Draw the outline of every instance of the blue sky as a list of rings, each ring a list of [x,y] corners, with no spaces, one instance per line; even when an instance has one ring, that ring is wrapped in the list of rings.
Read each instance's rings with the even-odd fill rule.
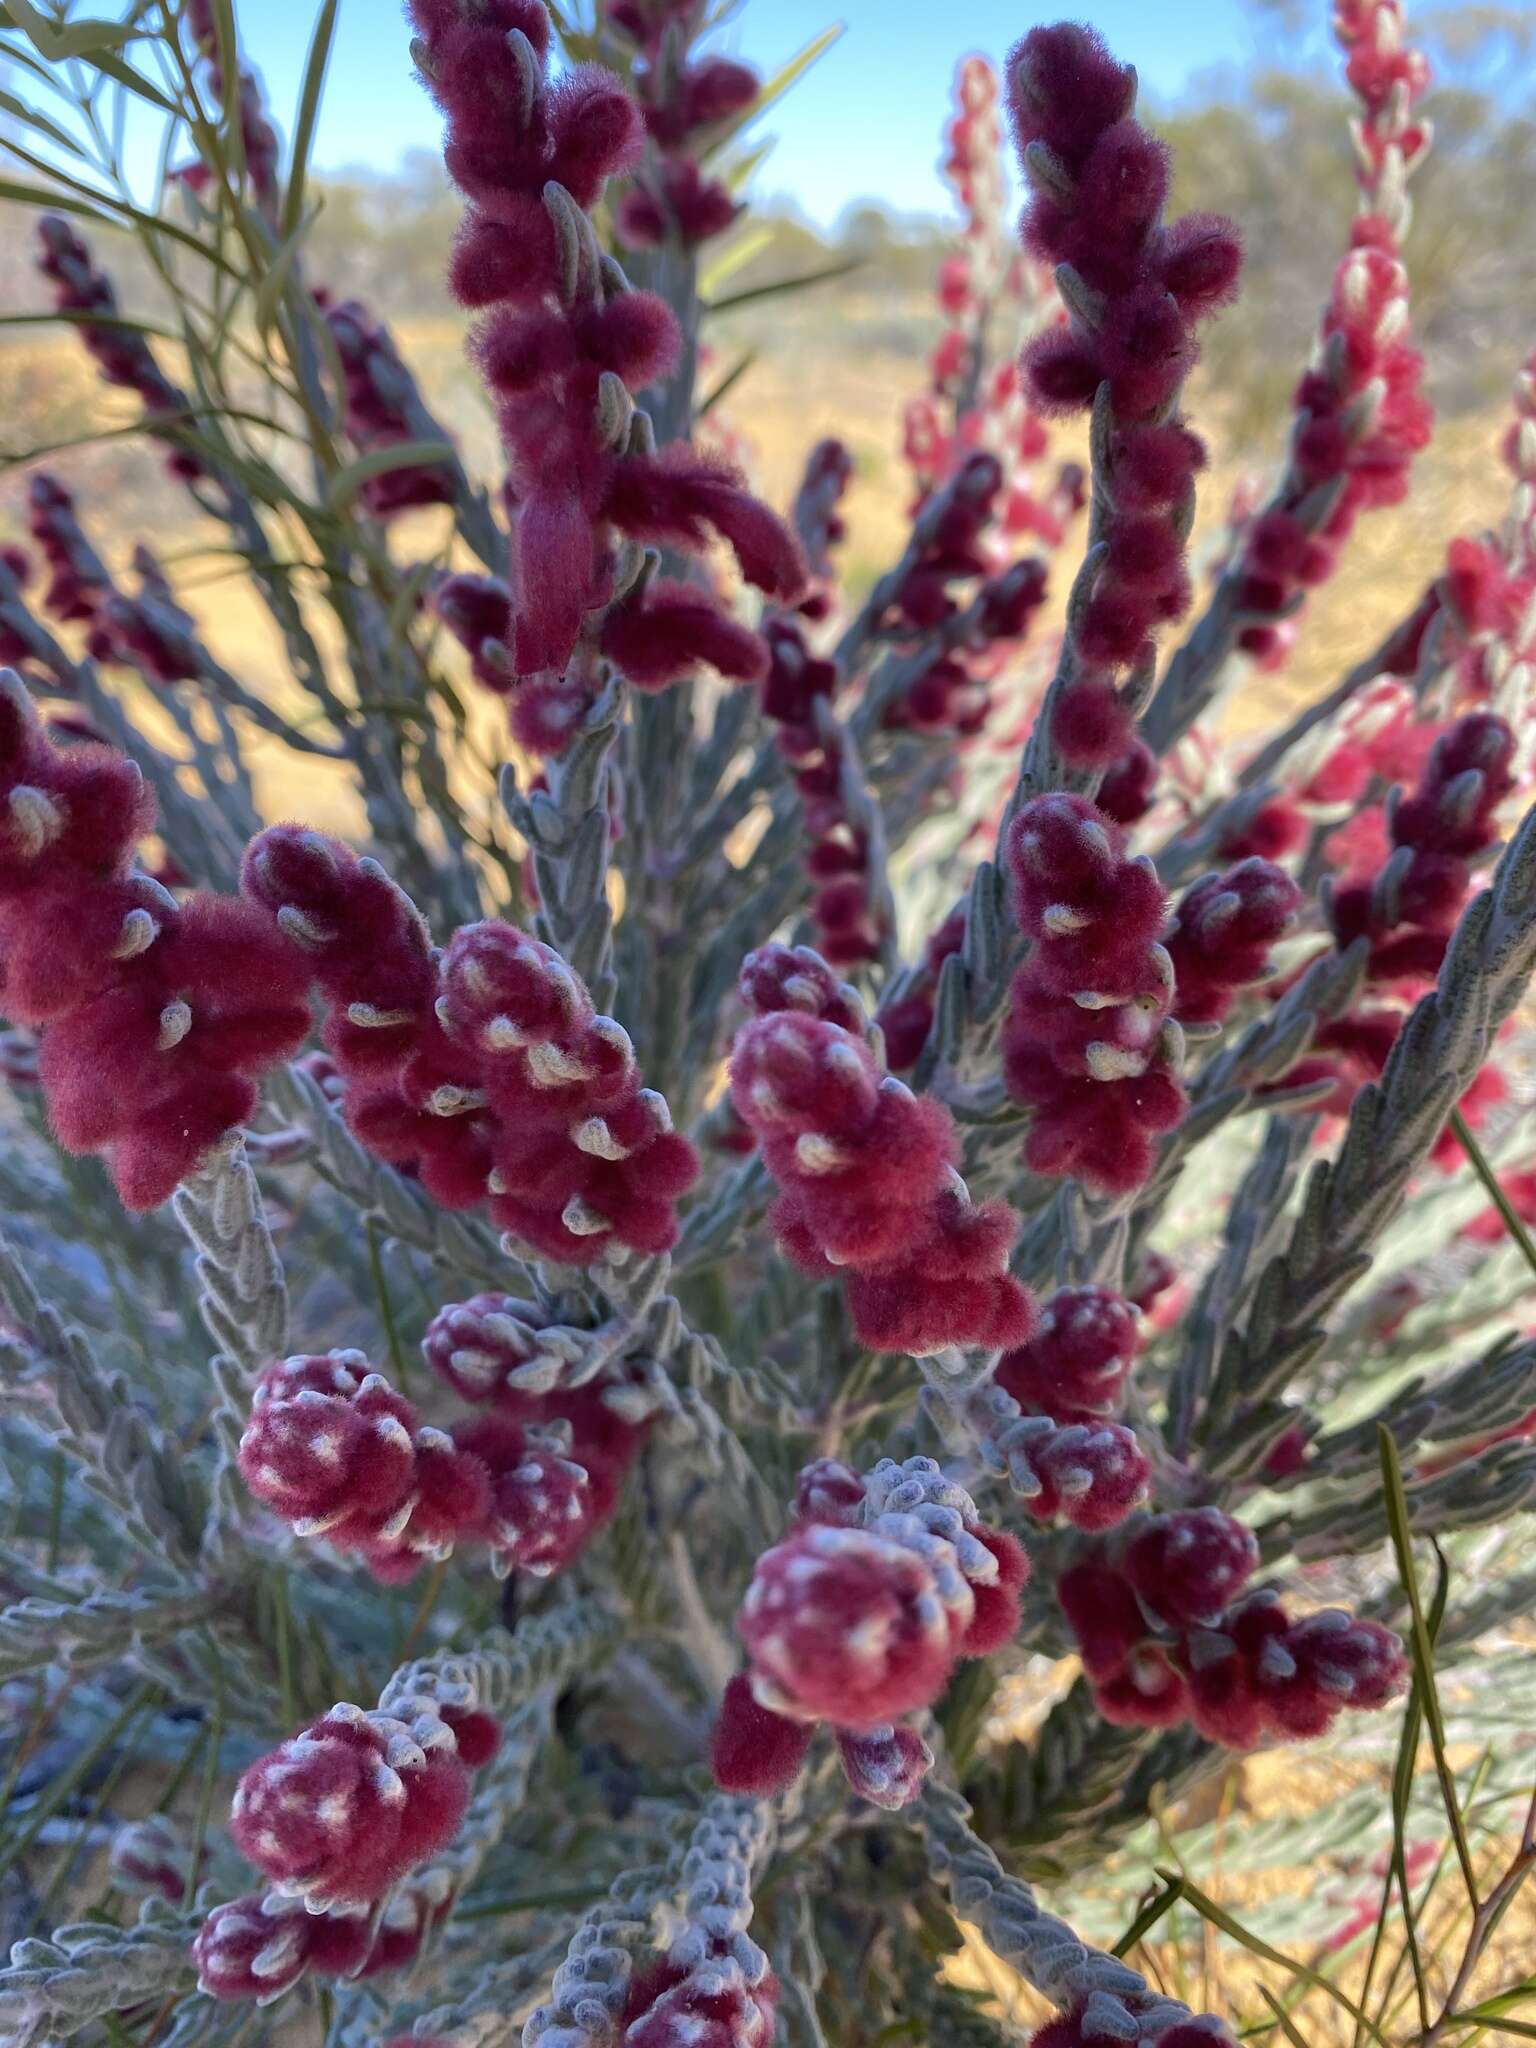
[[[841,0],[748,0],[740,18],[720,31],[719,46],[770,72],[835,19],[846,24],[842,39],[764,120],[778,144],[758,180],[761,195],[786,194],[820,223],[830,223],[849,201],[874,194],[898,210],[941,210],[946,200],[934,167],[955,62],[977,49],[996,58],[1033,23],[1070,10],[1004,0]],[[393,0],[343,0],[316,157],[325,170],[356,163],[389,170],[408,149],[437,147],[437,116],[412,75],[403,19]],[[1083,8],[1159,97],[1176,96],[1194,73],[1249,54],[1253,34],[1241,0],[1178,0],[1159,6],[1144,0],[1094,0]],[[279,125],[289,132],[315,0],[248,0],[237,9],[246,48],[266,81]]]

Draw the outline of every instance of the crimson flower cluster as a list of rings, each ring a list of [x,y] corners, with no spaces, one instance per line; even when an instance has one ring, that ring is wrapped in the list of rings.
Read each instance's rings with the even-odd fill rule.
[[[97,616],[113,589],[110,577],[78,524],[73,493],[51,473],[39,471],[29,477],[27,487],[27,525],[46,566],[49,579],[42,601],[48,612],[63,624],[83,623],[89,626],[88,649],[96,659],[111,657],[111,635],[96,631]]]
[[[513,597],[509,585],[498,577],[464,570],[439,577],[428,596],[434,612],[470,656],[474,680],[507,702],[509,727],[516,742],[528,752],[545,757],[558,756],[566,749],[599,687],[596,664],[579,649],[566,669],[519,678],[512,650],[514,631]]]
[[[758,1560],[737,1624],[749,1663],[726,1690],[713,1741],[712,1766],[723,1789],[763,1796],[783,1788],[799,1772],[819,1722],[833,1728],[847,1781],[859,1795],[894,1810],[914,1799],[933,1757],[917,1733],[898,1719],[933,1704],[960,1660],[988,1654],[1012,1637],[1019,1623],[1018,1595],[1028,1576],[1028,1561],[1016,1538],[983,1524],[968,1493],[945,1479],[934,1460],[918,1457],[899,1465],[887,1458],[863,1477],[833,1459],[822,1459],[801,1471],[790,1533]]]
[[[369,455],[422,437],[421,408],[414,381],[398,353],[387,328],[358,300],[333,301],[323,289],[313,294],[336,348],[341,368],[345,430],[359,452]],[[453,471],[445,462],[400,466],[366,478],[358,494],[372,515],[383,520],[408,509],[454,502],[456,487]]]
[[[763,1974],[754,1982],[747,1981],[739,1967],[724,1949],[693,1963],[666,1960],[634,1976],[621,2016],[624,2048],[767,2048],[773,2040],[780,1985],[763,1958]]]
[[[1287,484],[1278,502],[1255,519],[1243,535],[1236,591],[1237,607],[1248,620],[1237,637],[1242,649],[1266,658],[1284,645],[1283,621],[1310,588],[1328,580],[1360,512],[1400,503],[1406,494],[1412,458],[1429,440],[1434,415],[1421,389],[1424,359],[1407,341],[1407,274],[1377,216],[1365,215],[1352,228],[1352,251],[1339,265],[1324,318],[1316,361],[1297,387],[1294,402],[1297,417]],[[1323,502],[1332,508],[1320,522],[1309,509]]]
[[[492,1718],[476,1710],[456,1718],[456,1727],[429,1703],[414,1701],[411,1719],[340,1703],[244,1771],[232,1801],[230,1827],[235,1844],[281,1895],[300,1898],[312,1909],[366,1909],[382,1898],[400,1879],[446,1847],[457,1831],[470,1795],[469,1768],[489,1760],[500,1737]]]
[[[1019,810],[1006,845],[1018,922],[1034,948],[1015,978],[1003,1036],[1004,1074],[1010,1094],[1033,1109],[1024,1157],[1036,1173],[1071,1176],[1096,1189],[1120,1193],[1143,1184],[1152,1168],[1154,1139],[1180,1122],[1187,1102],[1176,1073],[1182,1048],[1174,1016],[1174,966],[1160,938],[1167,921],[1167,900],[1150,861],[1127,857],[1124,833],[1084,798],[1060,793],[1038,797]]]
[[[1323,1734],[1343,1708],[1380,1708],[1403,1686],[1407,1664],[1399,1639],[1381,1625],[1329,1609],[1292,1621],[1275,1593],[1246,1591],[1259,1556],[1251,1531],[1218,1509],[1204,1508],[1148,1517],[1120,1540],[1115,1552],[1070,1566],[1057,1590],[1103,1715],[1120,1724],[1164,1727],[1189,1719],[1209,1741],[1244,1750],[1267,1738],[1302,1739]]]
[[[1295,427],[1287,474],[1273,502],[1242,536],[1235,593],[1241,626],[1237,644],[1270,665],[1284,658],[1292,630],[1286,619],[1303,602],[1307,588],[1328,580],[1359,513],[1403,501],[1413,456],[1428,443],[1434,414],[1422,391],[1423,359],[1408,341],[1407,274],[1399,257],[1409,215],[1405,184],[1430,144],[1429,128],[1413,111],[1430,81],[1427,59],[1404,41],[1401,0],[1343,0],[1334,10],[1334,32],[1347,54],[1346,77],[1361,106],[1355,129],[1364,210],[1353,223],[1350,250],[1336,268],[1314,358],[1294,393]]]
[[[1471,712],[1435,737],[1416,790],[1391,808],[1382,845],[1370,835],[1360,849],[1367,864],[1327,895],[1327,912],[1336,940],[1342,946],[1361,936],[1370,941],[1367,987],[1374,997],[1318,1028],[1309,1057],[1292,1070],[1287,1083],[1332,1079],[1335,1086],[1325,1105],[1331,1114],[1345,1114],[1358,1088],[1381,1073],[1402,1022],[1404,1011],[1384,999],[1399,995],[1414,998],[1435,976],[1470,889],[1473,859],[1498,840],[1494,813],[1513,788],[1514,737],[1506,722],[1486,712]],[[1503,1094],[1496,1077],[1478,1077],[1471,1107],[1485,1107]],[[1434,728],[1416,727],[1420,744]]]
[[[808,456],[794,503],[791,522],[807,563],[808,587],[795,608],[802,617],[818,622],[828,616],[832,605],[832,585],[835,573],[830,550],[846,538],[846,527],[839,508],[853,476],[853,460],[843,442],[829,437],[815,444]]]
[[[726,125],[746,113],[758,96],[759,78],[747,65],[719,56],[698,57],[667,36],[666,18],[621,8],[613,12],[614,25],[633,45],[637,54],[632,83],[654,153],[638,170],[616,209],[615,220],[620,236],[630,247],[650,249],[673,239],[689,250],[730,227],[742,210],[726,185],[704,173],[700,157],[726,133]]]
[[[135,866],[137,843],[154,825],[154,804],[135,765],[105,747],[85,743],[61,752],[43,733],[26,692],[14,677],[0,677],[0,1010],[12,1022],[42,1031],[38,1070],[55,1134],[68,1151],[104,1155],[122,1199],[130,1208],[149,1209],[164,1201],[227,1130],[248,1120],[258,1100],[257,1079],[299,1047],[309,1028],[303,961],[252,905],[200,891],[180,902]]]
[[[839,677],[836,662],[811,653],[799,619],[783,615],[766,620],[763,631],[769,658],[762,699],[764,713],[776,726],[776,745],[790,768],[801,805],[806,841],[805,868],[815,887],[811,911],[823,953],[838,967],[879,958],[886,935],[884,918],[869,889],[869,840],[863,827],[850,818],[844,790],[846,740],[829,707]]]
[[[1032,615],[1046,602],[1047,582],[1044,563],[1033,557],[1022,559],[980,586],[964,640],[950,643],[888,708],[883,721],[888,729],[912,731],[927,736],[973,737],[984,728],[991,706],[990,681],[1010,649],[1026,635]]]
[[[186,393],[164,375],[144,334],[125,324],[112,282],[95,265],[89,248],[64,217],[46,213],[37,222],[39,272],[53,285],[56,309],[77,317],[81,341],[106,383],[137,394],[150,421],[184,416],[190,402]],[[173,477],[189,483],[203,475],[203,466],[192,453],[176,449],[166,463]]]
[[[259,203],[270,208],[277,195],[280,146],[276,132],[268,118],[259,81],[252,72],[241,66],[238,71],[238,101],[245,174]],[[215,17],[210,0],[190,0],[185,21],[207,69],[209,85],[216,104],[225,100],[225,81]],[[211,175],[208,165],[200,158],[174,174],[187,189],[200,193],[207,187]]]
[[[535,1395],[523,1384],[531,1355],[524,1336],[531,1307],[502,1296],[484,1296],[440,1310],[424,1339],[424,1354],[448,1386],[487,1411],[455,1423],[450,1433],[422,1424],[413,1405],[356,1351],[291,1358],[270,1366],[258,1385],[240,1452],[240,1467],[253,1493],[306,1537],[322,1537],[339,1550],[358,1554],[376,1578],[391,1584],[411,1577],[426,1558],[443,1558],[464,1542],[486,1544],[494,1573],[548,1576],[568,1564],[608,1519],[645,1432],[613,1411],[599,1386]]]
[[[787,1010],[751,1019],[737,1035],[731,1062],[732,1097],[737,1113],[758,1139],[766,1165],[781,1189],[771,1219],[782,1248],[800,1267],[822,1278],[841,1273],[850,1314],[860,1341],[873,1349],[924,1355],[956,1345],[989,1349],[1020,1343],[1034,1321],[1030,1296],[1006,1269],[1017,1217],[1003,1201],[973,1204],[956,1169],[959,1145],[944,1106],[882,1073],[863,1039],[823,1017]]]
[[[1196,327],[1233,296],[1242,257],[1236,231],[1222,216],[1192,213],[1165,229],[1161,219],[1170,179],[1170,152],[1134,119],[1136,73],[1115,60],[1097,33],[1077,24],[1031,30],[1009,57],[1009,106],[1022,167],[1035,189],[1022,225],[1027,248],[1057,268],[1074,315],[1069,326],[1046,331],[1028,345],[1022,361],[1034,398],[1043,409],[1069,412],[1087,406],[1106,385],[1113,423],[1105,481],[1109,506],[1096,533],[1106,550],[1075,632],[1076,674],[1056,705],[1051,738],[1066,760],[1103,767],[1123,756],[1129,741],[1129,715],[1115,695],[1113,674],[1149,660],[1152,634],[1188,609],[1192,592],[1184,559],[1189,503],[1204,451],[1173,410],[1197,354]]]
[[[1293,925],[1303,898],[1300,888],[1288,874],[1269,860],[1250,856],[1221,873],[1206,876],[1189,888],[1175,907],[1175,927],[1166,943],[1176,977],[1175,1015],[1181,1024],[1208,1024],[1224,1020],[1240,990],[1265,980],[1270,971],[1272,949]]]
[[[418,1174],[433,1198],[450,1207],[472,1207],[489,1195],[493,1220],[541,1255],[587,1266],[615,1243],[646,1253],[669,1249],[677,1234],[675,1202],[697,1176],[698,1159],[688,1142],[672,1130],[665,1100],[642,1085],[629,1039],[615,1020],[597,1015],[584,985],[553,949],[497,920],[462,927],[439,955],[416,908],[376,863],[319,834],[280,826],[258,836],[247,851],[242,885],[306,956],[327,1010],[323,1037],[346,1082],[344,1110],[351,1130],[377,1155]]]
[[[260,2006],[275,2001],[307,1975],[355,1980],[404,1969],[417,1957],[428,1933],[451,1913],[455,1897],[444,1873],[428,1870],[394,1888],[377,1917],[345,1909],[312,1911],[305,1900],[275,1891],[248,1895],[212,1909],[199,1931],[191,1949],[201,1991],[223,2001],[252,2000]],[[419,2037],[412,2037],[413,2048],[423,2048]]]
[[[1025,1415],[1008,1433],[1009,1466],[1014,1488],[1035,1520],[1061,1519],[1086,1532],[1101,1532],[1122,1523],[1146,1497],[1152,1466],[1132,1431],[1115,1419],[1123,1409],[1125,1388],[1141,1341],[1135,1305],[1110,1290],[1088,1286],[1061,1289],[1044,1305],[1037,1329],[1026,1344],[1002,1355],[993,1381]]]
[[[610,176],[634,166],[645,135],[640,111],[611,73],[578,66],[552,82],[546,72],[551,23],[539,0],[492,0],[468,10],[453,0],[413,0],[417,61],[447,119],[446,164],[470,203],[449,273],[462,304],[487,311],[475,346],[495,398],[508,464],[507,499],[513,522],[510,648],[515,675],[564,670],[576,648],[588,612],[607,610],[621,594],[619,537],[698,553],[717,535],[731,545],[745,578],[775,598],[793,600],[803,584],[803,563],[789,531],[731,473],[678,442],[656,454],[631,396],[667,374],[681,346],[675,318],[656,294],[629,291],[616,268],[602,260],[585,214]],[[718,646],[723,620],[698,637],[701,612],[719,620],[703,591],[689,591],[686,606],[670,584],[651,597],[638,587],[606,630],[644,644],[653,678],[681,676]]]
[[[1128,2048],[1123,2030],[1114,2022],[1105,2022],[1089,2003],[1060,2014],[1035,2030],[1029,2037],[1028,2048]],[[1134,2048],[1232,2048],[1232,2037],[1226,2026],[1208,2015],[1201,2015],[1152,2031],[1145,2029],[1138,2033]]]

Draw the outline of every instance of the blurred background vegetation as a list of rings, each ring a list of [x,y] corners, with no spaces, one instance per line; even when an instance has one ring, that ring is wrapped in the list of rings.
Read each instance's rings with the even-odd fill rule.
[[[1437,566],[1447,534],[1497,522],[1505,485],[1495,454],[1509,379],[1536,342],[1536,99],[1529,88],[1536,8],[1493,2],[1414,13],[1414,32],[1432,51],[1438,83],[1427,102],[1438,143],[1416,186],[1411,251],[1414,323],[1443,425],[1406,507],[1372,521],[1356,543],[1364,570],[1323,593],[1288,675],[1274,686],[1288,698],[1323,690]],[[820,433],[841,433],[857,459],[847,566],[855,590],[885,567],[902,535],[909,488],[900,452],[901,406],[924,386],[926,356],[939,331],[932,286],[954,224],[858,202],[825,234],[772,191],[772,157],[758,173],[751,211],[714,257],[711,297],[735,302],[709,323],[718,376],[746,362],[721,412],[762,490],[787,503],[806,449]],[[1177,206],[1228,210],[1244,228],[1249,262],[1242,301],[1212,328],[1191,408],[1213,451],[1199,535],[1218,533],[1234,486],[1276,461],[1288,423],[1287,403],[1355,203],[1344,101],[1331,58],[1318,47],[1316,10],[1292,0],[1253,0],[1254,60],[1197,75],[1180,101],[1149,109],[1177,155]],[[157,455],[131,438],[109,438],[132,410],[98,385],[72,334],[28,319],[48,304],[33,271],[31,210],[0,200],[0,541],[21,532],[21,465],[38,451],[81,496],[82,511],[114,566],[146,532],[180,565],[188,592],[208,591],[202,624],[216,643],[233,637],[259,673],[268,655],[248,642],[229,563],[203,559],[186,500],[161,475]],[[436,156],[417,151],[387,175],[360,169],[311,180],[323,203],[308,242],[309,273],[341,296],[360,296],[389,321],[433,408],[462,441],[472,471],[494,474],[495,440],[479,379],[463,356],[463,322],[444,290],[442,266],[460,209]],[[130,238],[97,237],[126,309],[155,318],[162,292]],[[834,276],[787,296],[763,288],[826,269]],[[28,82],[0,79],[0,144],[14,128],[2,91]],[[939,136],[914,136],[910,146],[939,154]],[[956,60],[964,53],[964,12],[956,10]],[[260,62],[260,22],[250,21],[250,46]]]

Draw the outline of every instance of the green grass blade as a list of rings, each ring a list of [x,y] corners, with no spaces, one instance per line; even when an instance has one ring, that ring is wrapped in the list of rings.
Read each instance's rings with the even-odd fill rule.
[[[1255,1955],[1273,1964],[1334,2000],[1364,2027],[1379,2048],[1391,2048],[1374,2023],[1337,1985],[1314,1969],[1271,1945],[1255,1934],[1186,1878],[1182,1897],[1202,1918]],[[1167,1886],[1177,1881],[1177,1873],[1157,1866],[1155,1874]]]
[[[1110,1952],[1117,1957],[1125,1957],[1179,1901],[1184,1895],[1186,1883],[1182,1876],[1176,1874],[1165,1884],[1160,1892],[1141,1909],[1125,1932],[1116,1942]]]
[[[303,215],[304,186],[339,9],[339,0],[323,0],[311,39],[303,77],[293,137],[290,165],[282,215],[281,230],[285,242],[292,237]]]

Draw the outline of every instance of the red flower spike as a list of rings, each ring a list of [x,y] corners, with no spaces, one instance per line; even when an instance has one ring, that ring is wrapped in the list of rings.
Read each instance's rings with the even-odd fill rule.
[[[760,1704],[754,1693],[748,1673],[738,1673],[728,1682],[711,1738],[710,1762],[715,1782],[723,1791],[763,1799],[785,1789],[801,1771],[814,1733],[813,1723],[785,1717]]]
[[[866,1045],[832,1023],[788,1010],[751,1020],[738,1035],[732,1061],[732,1096],[738,1113],[759,1138],[766,1164],[782,1189],[773,1217],[782,1245],[807,1270],[825,1274],[832,1264],[848,1268],[848,1302],[861,1342],[920,1353],[955,1344],[994,1346],[1020,1341],[1032,1323],[1030,1300],[1006,1270],[1016,1220],[1004,1204],[973,1207],[954,1171],[955,1136],[942,1107],[880,1074]]]
[[[749,1985],[735,1961],[723,1961],[717,1969],[708,1962],[683,1976],[630,2019],[623,2037],[624,2048],[769,2048],[773,2038],[778,1983],[770,1973]]]
[[[1019,1541],[1007,1532],[978,1526],[971,1532],[992,1553],[998,1564],[998,1578],[991,1583],[972,1582],[974,1616],[960,1644],[960,1655],[966,1658],[986,1656],[1005,1645],[1017,1635],[1021,1616],[1019,1594],[1031,1574],[1028,1557]]]
[[[1259,1561],[1258,1544],[1249,1529],[1219,1509],[1207,1508],[1154,1516],[1142,1525],[1129,1543],[1124,1556],[1124,1572],[1146,1608],[1172,1627],[1216,1627],[1224,1610],[1242,1592]]]
[[[1093,1686],[1094,1703],[1104,1718],[1115,1725],[1163,1728],[1174,1726],[1189,1718],[1189,1689],[1185,1679],[1160,1646],[1144,1643],[1133,1649],[1117,1672]]]
[[[1248,859],[1219,875],[1207,876],[1186,892],[1176,908],[1177,929],[1167,943],[1176,978],[1175,1014],[1181,1022],[1213,1022],[1225,1016],[1240,989],[1266,978],[1271,970],[1271,949],[1292,925],[1303,897],[1297,883],[1268,860]]]
[[[1177,1125],[1187,1103],[1174,1071],[1182,1040],[1170,1022],[1174,989],[1173,963],[1160,941],[1168,903],[1150,863],[1126,858],[1122,831],[1085,798],[1056,793],[1032,800],[1016,816],[1005,848],[1020,927],[1037,945],[1015,979],[1003,1034],[1004,1072],[1011,1095],[1034,1108],[1025,1148],[1025,1161],[1036,1173],[1074,1176],[1095,1189],[1120,1193],[1141,1184],[1153,1168],[1153,1138]]]
[[[241,1471],[252,1492],[305,1536],[322,1536],[337,1549],[359,1552],[375,1574],[391,1583],[411,1575],[425,1557],[449,1555],[457,1538],[479,1533],[490,1509],[487,1475],[480,1463],[457,1452],[440,1431],[421,1427],[412,1404],[393,1390],[359,1352],[290,1358],[268,1368],[258,1385],[240,1451]]]
[[[901,1723],[857,1733],[839,1732],[837,1742],[839,1757],[851,1791],[858,1797],[885,1810],[898,1811],[912,1804],[921,1793],[923,1782],[934,1763],[934,1753],[914,1729]]]
[[[1119,1424],[1075,1425],[1044,1431],[1030,1449],[1029,1460],[1041,1490],[1023,1502],[1028,1512],[1039,1521],[1060,1517],[1087,1532],[1102,1532],[1122,1522],[1145,1497],[1151,1474],[1150,1464],[1132,1432]]]
[[[741,999],[757,1017],[781,1011],[793,1011],[821,1019],[857,1036],[867,1034],[868,1024],[862,1003],[852,985],[837,979],[820,955],[807,946],[789,947],[775,943],[753,950],[743,961],[736,985]]]
[[[1004,1355],[996,1371],[997,1383],[1026,1409],[1050,1416],[1058,1422],[1087,1422],[1117,1414],[1122,1404],[1125,1385],[1140,1344],[1139,1322],[1133,1305],[1123,1297],[1097,1286],[1061,1289],[1044,1305],[1035,1335],[1025,1347]]]
[[[498,1223],[541,1253],[573,1264],[590,1265],[614,1240],[644,1253],[669,1249],[677,1235],[675,1201],[698,1177],[698,1158],[689,1142],[672,1132],[664,1098],[643,1087],[628,1037],[613,1020],[595,1015],[586,987],[554,951],[499,921],[485,921],[456,932],[443,958],[441,1016],[451,1042],[473,1064],[492,1118],[492,1213]]]
[[[264,2004],[276,1999],[296,1983],[308,1967],[315,1923],[300,1900],[256,1894],[213,1908],[191,1945],[200,1990],[220,2000],[252,2000]],[[354,1921],[359,1959],[366,1946],[366,1924]]]
[[[459,1454],[477,1463],[489,1476],[489,1500],[483,1512],[482,1529],[493,1550],[493,1567],[501,1576],[516,1569],[542,1579],[565,1567],[590,1539],[598,1518],[589,1475],[583,1465],[560,1451],[552,1434],[526,1428],[499,1415],[489,1414],[455,1425],[453,1439]]]
[[[405,1873],[446,1846],[457,1829],[468,1798],[468,1777],[447,1727],[432,1714],[410,1723],[344,1706],[334,1709],[244,1772],[235,1794],[230,1825],[235,1845],[285,1893],[304,1898],[307,1905],[373,1904]]]
[[[1122,1669],[1127,1658],[1147,1634],[1147,1620],[1126,1577],[1106,1564],[1085,1562],[1067,1567],[1057,1582],[1057,1597],[1077,1641],[1086,1672],[1097,1681],[1110,1678]]]

